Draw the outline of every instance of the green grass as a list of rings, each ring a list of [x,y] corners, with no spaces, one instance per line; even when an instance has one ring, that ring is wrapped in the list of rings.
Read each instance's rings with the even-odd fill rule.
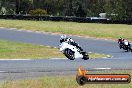
[[[35,45],[30,44],[26,43],[13,42],[13,41],[0,40],[0,59],[23,59],[21,58],[28,59],[36,59],[51,58],[63,58],[65,57],[60,51],[59,53],[59,49],[45,46]],[[108,56],[104,54],[90,53],[89,56],[90,54],[90,58],[97,58],[108,57]]]
[[[14,42],[12,41],[0,40],[0,58],[3,59],[20,59],[18,58],[23,59],[21,58],[28,59],[35,59],[48,58],[59,57],[63,57],[63,54],[57,49],[44,46],[35,45],[24,43]]]
[[[87,84],[83,86],[79,86],[76,81],[76,77],[74,76],[46,76],[39,78],[35,79],[25,80],[7,81],[1,82],[0,84],[0,88],[132,88],[132,83],[126,84]],[[128,74],[132,75],[132,71],[114,71],[110,72],[110,71],[105,72],[103,71],[104,72],[99,72],[97,73],[107,74],[105,73],[113,74],[111,73],[116,74]],[[95,71],[94,73],[96,73]]]
[[[105,24],[89,23],[84,23],[68,22],[60,22],[44,21],[32,21],[16,20],[0,20],[0,27],[5,27],[9,28],[11,27],[19,29],[24,29],[34,31],[39,31],[46,32],[59,33],[70,34],[83,36],[92,37],[102,38],[115,39],[119,38],[121,36],[126,38],[130,40],[132,40],[132,25],[120,24]]]

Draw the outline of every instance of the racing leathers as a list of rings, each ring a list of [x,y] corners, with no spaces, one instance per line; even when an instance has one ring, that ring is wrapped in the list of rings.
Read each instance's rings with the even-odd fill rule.
[[[70,38],[66,38],[59,41],[61,42],[59,43],[66,42],[71,45],[75,46],[79,49],[81,50],[79,51],[83,51],[83,50],[79,45],[79,44],[74,41],[74,40]]]

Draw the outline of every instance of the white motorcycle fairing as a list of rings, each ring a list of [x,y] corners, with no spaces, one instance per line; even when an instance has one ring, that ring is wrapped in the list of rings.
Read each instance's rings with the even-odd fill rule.
[[[66,42],[62,42],[60,45],[60,51],[64,53],[64,50],[68,48],[69,49],[71,49],[74,53],[75,58],[83,58],[83,57],[82,53],[81,55],[78,49],[74,46],[69,44]]]
[[[129,42],[126,40],[124,40],[124,44],[127,45],[129,45]]]

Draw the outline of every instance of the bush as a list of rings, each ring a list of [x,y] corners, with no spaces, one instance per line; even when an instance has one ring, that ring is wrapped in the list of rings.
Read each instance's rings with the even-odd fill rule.
[[[47,15],[47,11],[42,9],[36,9],[34,10],[30,10],[29,13],[31,15],[39,15],[40,16]]]

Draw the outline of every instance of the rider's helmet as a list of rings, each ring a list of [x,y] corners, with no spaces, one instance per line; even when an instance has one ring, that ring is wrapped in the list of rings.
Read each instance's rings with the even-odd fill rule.
[[[67,37],[65,36],[67,35],[61,35],[60,38],[60,43],[64,42]]]
[[[120,40],[118,41],[122,40],[122,38],[121,36],[118,40]]]
[[[118,40],[118,43],[121,43],[123,40],[121,36]]]
[[[118,38],[122,40],[122,37]]]
[[[123,42],[125,39],[122,39]]]

